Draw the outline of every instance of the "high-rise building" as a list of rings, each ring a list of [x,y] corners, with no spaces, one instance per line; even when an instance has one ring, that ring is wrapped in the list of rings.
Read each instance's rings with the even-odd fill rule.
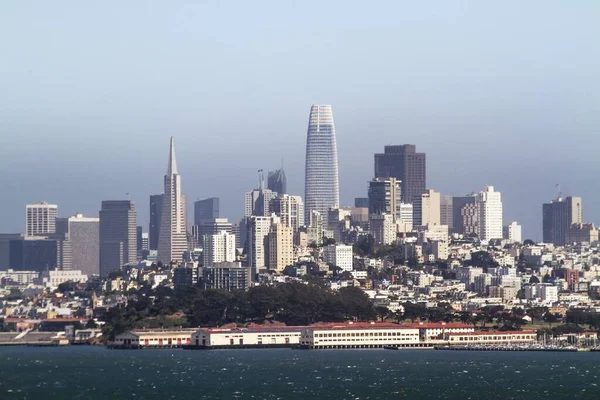
[[[352,212],[351,208],[343,207],[345,208],[330,208],[328,211],[327,226],[327,230],[329,234],[333,234],[333,239],[337,242],[341,242],[345,232],[349,230],[351,226],[351,218]]]
[[[295,232],[299,227],[304,226],[305,222],[304,217],[304,204],[301,197],[285,194],[284,194],[270,200],[269,211],[280,217],[282,222],[287,226],[292,228]]]
[[[268,256],[268,261],[267,265],[269,269],[278,272],[282,272],[286,266],[294,264],[294,251],[293,240],[294,236],[292,228],[280,222],[272,224],[267,238]]]
[[[0,271],[4,271],[10,269],[10,242],[13,240],[21,240],[23,237],[23,235],[19,233],[14,234],[4,233],[0,233]]]
[[[312,105],[310,114],[307,135],[305,170],[305,220],[309,220],[312,211],[317,211],[323,219],[323,224],[327,226],[327,212],[329,208],[337,208],[339,204],[339,190],[338,167],[337,150],[335,129],[331,105]]]
[[[581,197],[571,197],[559,198],[548,203],[543,204],[543,241],[546,243],[551,243],[557,246],[565,246],[566,240],[571,224],[583,224],[583,206]]]
[[[149,250],[149,236],[148,232],[143,232],[142,235],[142,246],[141,248],[142,252],[148,252]]]
[[[100,276],[105,277],[111,272],[119,269],[123,265],[135,262],[137,257],[136,222],[136,214],[134,202],[129,200],[118,200],[116,201],[102,201],[99,217],[100,259]]]
[[[233,229],[233,225],[229,222],[227,218],[216,218],[213,220],[205,221],[198,225],[194,225],[192,228],[192,234],[198,247],[203,248],[204,246],[204,237],[207,235],[213,235],[218,233],[224,231],[230,234],[234,234]]]
[[[287,193],[287,179],[283,167],[277,170],[268,172],[267,184],[267,188],[272,191],[277,193],[280,196]]]
[[[466,225],[468,225],[469,221],[465,222],[463,212],[463,207],[469,204],[474,205],[475,203],[475,196],[473,193],[472,195],[453,197],[452,200],[452,217],[453,225],[452,232],[459,234],[468,234],[473,232],[467,232]]]
[[[369,210],[369,214],[391,214],[395,220],[400,218],[401,192],[401,183],[394,177],[388,178],[376,178],[370,181],[368,190]]]
[[[440,201],[440,194],[431,189],[430,189],[421,194],[419,200],[413,203],[414,209],[413,211],[414,215],[414,225],[418,226],[435,225],[440,225],[441,221],[440,210],[441,210]]]
[[[186,212],[185,198],[182,194],[181,187],[181,177],[178,172],[175,155],[174,138],[171,136],[169,159],[167,173],[164,178],[164,194],[158,250],[158,260],[166,264],[172,261],[179,262],[183,260],[184,253],[188,250]]]
[[[334,244],[323,247],[323,257],[325,262],[332,265],[339,267],[342,271],[346,271],[351,272],[353,269],[353,247],[349,245],[335,244]]]
[[[81,214],[76,214],[75,216],[56,219],[56,233],[64,236],[65,239],[71,243],[71,251],[72,269],[79,270],[86,275],[99,275],[100,271],[100,219],[97,217],[85,217]]]
[[[247,222],[247,262],[252,272],[252,277],[255,278],[257,274],[264,271],[266,267],[266,259],[265,248],[272,221],[272,217],[258,216],[249,216]]]
[[[231,262],[235,261],[235,236],[225,231],[221,231],[217,233],[205,235],[203,241],[204,244],[203,249],[203,267],[209,267],[216,263],[227,262]]]
[[[522,241],[522,230],[521,225],[519,225],[516,221],[512,221],[511,224],[504,227],[504,234],[503,238],[516,243],[521,243]]]
[[[10,268],[16,271],[34,271],[41,272],[55,269],[62,270],[72,270],[71,242],[65,240],[53,239],[46,237],[40,237],[30,236],[10,241]]]
[[[397,226],[394,217],[390,214],[371,214],[369,221],[369,228],[370,232],[373,237],[376,244],[389,245],[395,242],[397,237]]]
[[[205,222],[213,221],[219,217],[219,198],[213,197],[210,198],[199,200],[194,203],[194,225],[199,225]]]
[[[409,232],[413,230],[414,224],[413,218],[414,214],[414,209],[413,204],[407,203],[400,203],[400,219],[397,223],[399,231],[404,232]]]
[[[320,246],[323,242],[323,222],[321,214],[317,211],[313,210],[310,214],[309,223],[307,230],[307,238],[308,244],[314,244]]]
[[[452,231],[453,227],[453,200],[452,196],[446,195],[440,195],[440,224],[448,226],[449,230]]]
[[[384,147],[384,153],[375,154],[374,161],[375,178],[382,178],[393,177],[402,182],[402,201],[405,203],[413,203],[419,200],[421,195],[426,189],[426,153],[416,153],[416,145],[404,144],[406,145],[389,145]]]
[[[494,190],[494,187],[487,185],[484,190],[477,195],[476,200],[476,204],[479,214],[479,231],[478,235],[481,240],[502,239],[503,237],[503,210],[501,198],[501,193]]]
[[[142,255],[141,254],[143,242],[142,235],[143,237],[143,227],[141,226],[137,226],[136,229],[136,245],[138,256]]]
[[[162,215],[163,202],[164,194],[158,195],[150,195],[150,215],[149,238],[149,250],[158,250],[159,237],[160,233],[160,222]]]
[[[258,188],[246,193],[245,198],[245,217],[254,216],[264,216],[268,217],[271,213],[270,206],[270,201],[278,196],[277,192],[272,191],[261,186]]]
[[[55,233],[56,231],[55,221],[57,216],[57,205],[44,202],[39,202],[35,204],[26,205],[26,221],[25,236],[43,236],[49,234]]]

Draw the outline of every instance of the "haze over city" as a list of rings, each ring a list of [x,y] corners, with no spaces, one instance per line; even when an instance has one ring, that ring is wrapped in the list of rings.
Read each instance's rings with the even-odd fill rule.
[[[235,221],[244,214],[244,193],[257,186],[257,169],[277,169],[283,160],[290,194],[303,195],[306,126],[311,104],[331,104],[336,123],[341,205],[352,205],[354,197],[366,197],[368,179],[373,178],[373,153],[382,152],[384,145],[411,143],[427,155],[427,186],[444,194],[459,195],[479,191],[488,183],[503,193],[504,221],[520,221],[524,238],[541,239],[541,205],[557,196],[555,184],[560,184],[563,194],[583,197],[585,221],[600,223],[600,193],[596,184],[600,118],[600,56],[597,44],[599,3],[591,1],[570,2],[546,1],[488,3],[478,2],[421,2],[417,4],[390,2],[236,2],[165,2],[159,5],[136,1],[93,5],[67,1],[3,4],[0,13],[0,92],[0,186],[0,232],[22,232],[25,204],[43,200],[59,205],[59,215],[97,215],[101,200],[130,198],[137,203],[139,225],[148,226],[148,195],[162,192],[169,136],[176,136],[178,166],[189,202],[212,195],[221,198],[221,214]]]

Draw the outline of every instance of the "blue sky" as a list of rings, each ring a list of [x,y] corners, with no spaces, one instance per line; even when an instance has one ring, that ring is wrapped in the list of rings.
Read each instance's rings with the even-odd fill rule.
[[[243,193],[257,185],[256,169],[277,169],[283,156],[290,192],[303,195],[304,151],[307,120],[311,104],[332,104],[337,131],[342,204],[351,204],[355,196],[364,196],[373,171],[373,154],[388,144],[412,143],[428,154],[428,186],[443,193],[459,195],[493,185],[503,193],[505,220],[522,222],[525,236],[541,239],[541,203],[556,196],[554,185],[560,183],[565,194],[583,196],[585,220],[600,223],[600,191],[596,182],[600,136],[600,23],[600,4],[596,1],[418,1],[125,1],[81,2],[82,1],[18,1],[0,4],[0,188],[0,232],[23,231],[25,204],[41,200],[58,203],[61,216],[79,212],[96,216],[101,200],[126,198],[125,192],[138,204],[138,223],[148,225],[148,195],[161,192],[170,135],[176,136],[177,156],[185,192],[190,200],[218,195],[224,216],[238,219],[243,213]]]

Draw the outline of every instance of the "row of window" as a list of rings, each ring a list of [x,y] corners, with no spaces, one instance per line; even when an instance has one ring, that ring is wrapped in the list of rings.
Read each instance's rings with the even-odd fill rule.
[[[461,341],[467,341],[490,340],[530,340],[535,339],[535,335],[518,335],[514,336],[479,336],[459,337],[458,340]]]
[[[330,338],[333,337],[371,337],[402,336],[418,336],[418,333],[412,333],[390,332],[352,332],[348,333],[344,332],[345,333],[327,333],[329,334],[321,333],[317,333],[312,336],[320,338],[328,337]]]
[[[327,339],[316,340],[315,343],[324,342],[342,342],[365,341],[418,341],[418,336],[414,335],[416,336],[410,337],[388,337],[382,338],[378,337],[370,338],[357,338],[335,339],[331,339],[327,338]]]

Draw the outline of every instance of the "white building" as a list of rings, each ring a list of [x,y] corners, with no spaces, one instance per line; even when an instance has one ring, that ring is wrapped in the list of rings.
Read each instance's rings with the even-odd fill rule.
[[[233,328],[229,329],[215,328],[203,328],[193,333],[191,341],[192,345],[204,348],[223,348],[246,347],[289,347],[299,344],[302,327],[276,327],[272,328]]]
[[[118,335],[115,338],[115,345],[122,347],[158,348],[163,347],[179,347],[191,344],[191,336],[197,329],[139,329],[137,330],[128,331]]]
[[[262,175],[259,183],[260,187],[249,192],[246,192],[245,197],[245,217],[256,216],[270,216],[271,212],[270,208],[271,200],[275,199],[278,195],[278,193],[264,187],[264,181]]]
[[[359,348],[407,347],[418,347],[421,345],[419,337],[419,330],[415,328],[404,327],[396,324],[374,323],[363,323],[337,324],[323,324],[322,326],[308,327],[302,330],[300,341],[300,345],[305,348],[312,349]]]
[[[280,217],[282,223],[291,228],[295,232],[301,227],[305,225],[304,205],[301,196],[284,194],[270,200],[269,211]]]
[[[25,236],[47,235],[56,232],[56,225],[55,225],[57,214],[57,205],[44,202],[39,202],[35,204],[26,205],[26,214],[25,218],[26,222],[25,232]]]
[[[436,192],[430,189],[421,195],[421,216],[420,225],[441,225],[441,214],[440,197],[440,193]]]
[[[504,239],[508,239],[509,241],[514,242],[521,243],[522,241],[522,227],[515,221],[514,221],[509,225],[504,227],[504,236],[503,234]]]
[[[325,262],[339,267],[344,271],[353,271],[353,250],[352,246],[348,245],[333,244],[323,247],[323,257]]]
[[[481,240],[488,241],[492,239],[503,239],[503,210],[500,192],[495,191],[493,186],[486,186],[484,190],[477,195],[476,200],[476,204],[479,215],[479,224],[478,235]]]
[[[21,285],[27,285],[33,283],[33,281],[39,277],[40,273],[35,271],[15,271],[11,269],[6,270],[8,271],[0,271],[0,280],[5,279],[10,280],[17,283]]]
[[[369,227],[370,231],[373,236],[375,243],[380,244],[388,245],[393,243],[396,241],[397,233],[397,227],[393,215],[389,214],[372,214],[369,218]]]
[[[236,254],[235,253],[235,247],[236,239],[234,235],[224,231],[219,232],[219,233],[211,235],[204,235],[203,241],[204,245],[202,255],[203,253],[203,266],[206,267],[211,266],[216,263],[225,262],[231,262],[235,261]]]
[[[248,218],[247,229],[248,229],[247,236],[248,250],[247,254],[248,266],[251,267],[253,279],[257,273],[264,271],[266,268],[266,257],[265,246],[269,234],[272,221],[272,217],[258,216],[251,216]]]
[[[41,273],[42,283],[44,287],[57,288],[61,284],[67,282],[80,283],[84,283],[88,281],[88,276],[83,274],[81,270],[54,270],[50,271],[45,271]]]

